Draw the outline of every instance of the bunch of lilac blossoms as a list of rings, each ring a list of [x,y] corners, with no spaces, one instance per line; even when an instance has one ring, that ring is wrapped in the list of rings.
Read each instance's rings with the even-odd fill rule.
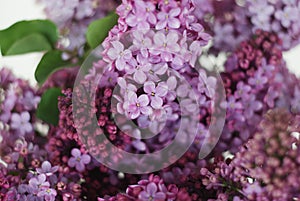
[[[99,125],[109,119],[108,115],[113,112],[122,123],[123,119],[131,119],[141,128],[148,129],[150,133],[161,133],[160,137],[152,139],[147,142],[140,140],[142,131],[125,123],[120,127],[126,127],[126,133],[132,133],[136,139],[132,143],[134,149],[141,152],[150,152],[166,145],[173,138],[178,125],[180,109],[176,98],[181,99],[187,107],[183,108],[186,117],[198,107],[191,97],[195,95],[195,100],[200,101],[203,108],[203,116],[208,116],[210,102],[215,92],[216,78],[210,76],[203,70],[198,73],[194,68],[196,60],[201,53],[202,46],[206,45],[210,37],[193,15],[194,8],[191,1],[169,1],[148,2],[138,1],[125,1],[116,9],[120,17],[117,26],[113,28],[103,45],[106,50],[102,53],[104,60],[96,63],[87,78],[91,79],[103,74],[99,81],[99,91],[111,91],[116,86],[111,107],[110,100],[104,103],[106,108],[96,104]],[[115,126],[109,124],[117,137],[121,131]],[[208,123],[204,120],[204,128]],[[162,130],[166,123],[166,129]]]
[[[300,198],[299,184],[300,174],[299,168],[300,158],[299,138],[293,134],[297,131],[299,134],[299,116],[293,115],[288,111],[283,109],[276,109],[267,113],[262,121],[259,125],[258,131],[253,138],[246,143],[237,154],[232,163],[235,168],[234,175],[239,175],[244,178],[248,178],[243,186],[243,192],[249,200],[283,201],[296,200]]]
[[[16,200],[19,198],[12,198],[15,196],[19,196],[17,192],[22,191],[21,185],[27,183],[32,176],[31,175],[30,171],[40,167],[42,161],[46,160],[47,155],[43,147],[46,139],[42,137],[37,125],[42,123],[35,118],[35,112],[40,99],[39,95],[34,88],[31,87],[27,81],[15,78],[9,70],[3,67],[0,71],[0,98],[1,96],[0,105],[0,157],[1,161],[0,168],[1,182],[0,198],[7,200]],[[45,195],[40,195],[40,199],[42,199],[46,196]]]
[[[110,169],[101,164],[93,158],[91,157],[90,152],[93,155],[103,153],[101,154],[106,154],[102,143],[98,142],[98,136],[104,133],[100,128],[96,128],[98,125],[96,121],[95,126],[96,124],[95,130],[82,128],[78,128],[75,124],[73,117],[72,93],[71,89],[62,90],[63,96],[59,97],[59,104],[58,104],[60,112],[59,121],[59,125],[51,128],[48,134],[48,141],[45,146],[47,151],[49,154],[49,161],[54,165],[59,166],[58,175],[57,186],[62,186],[64,187],[57,190],[57,199],[62,199],[95,200],[97,196],[111,195],[123,190],[130,184],[135,183],[142,177],[137,175],[124,174]],[[112,129],[108,126],[107,133],[111,140],[116,143],[122,140],[121,134],[116,138],[111,138],[114,134]],[[91,118],[83,114],[81,118],[87,125],[92,124]],[[86,139],[78,134],[76,127],[88,136]],[[106,96],[102,94],[100,103],[105,103],[106,99]],[[87,152],[86,146],[91,146],[93,145],[95,149],[89,149],[89,152]],[[84,106],[91,107],[84,104],[80,106],[84,110],[89,111]],[[120,148],[124,149],[124,144],[121,144]],[[123,140],[126,144],[128,140]],[[106,120],[105,123],[110,124]]]
[[[270,32],[276,33],[282,41],[281,49],[288,50],[296,46],[300,41],[300,25],[299,21],[300,11],[300,0],[267,1],[269,0],[256,1],[246,0],[245,2],[233,0],[228,1],[205,1],[205,8],[210,7],[210,11],[203,12],[204,16],[209,19],[205,21],[208,27],[210,27],[211,32],[214,37],[214,42],[213,49],[219,51],[234,51],[240,42],[246,39],[258,29]],[[204,5],[199,2],[199,7]]]
[[[227,101],[222,103],[222,106],[227,109],[227,114],[225,126],[219,142],[216,148],[216,152],[229,151],[236,152],[241,145],[253,136],[257,125],[266,111],[271,108],[279,107],[292,108],[291,103],[299,100],[299,96],[296,92],[299,87],[299,80],[293,74],[289,73],[283,60],[281,51],[276,44],[280,44],[280,40],[273,34],[258,30],[251,40],[242,43],[237,51],[229,57],[225,65],[225,71],[222,75],[227,97]],[[284,82],[287,78],[289,82]]]
[[[176,199],[178,192],[178,188],[174,185],[166,185],[163,180],[159,177],[158,176],[150,175],[148,179],[144,179],[139,181],[137,184],[128,186],[125,193],[120,193],[113,197],[110,197],[98,198],[98,201],[120,201],[118,200],[127,201],[146,201],[150,200],[157,201],[164,201],[166,200],[171,201],[176,200]]]
[[[56,1],[38,0],[45,5],[45,11],[47,18],[55,22],[59,29],[60,33],[62,37],[58,45],[60,48],[71,51],[75,51],[75,53],[82,51],[83,46],[85,43],[85,34],[89,23],[95,20],[106,16],[109,12],[114,10],[118,1],[89,0],[64,0]]]

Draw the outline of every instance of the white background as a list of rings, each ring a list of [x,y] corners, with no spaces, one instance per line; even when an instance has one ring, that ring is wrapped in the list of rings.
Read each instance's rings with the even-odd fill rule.
[[[42,5],[38,4],[36,0],[0,0],[0,30],[8,27],[14,23],[21,20],[38,19],[44,19],[43,9]],[[12,69],[14,73],[18,76],[23,78],[28,79],[33,83],[35,83],[34,78],[34,71],[43,53],[31,53],[26,55],[16,56],[12,56],[2,57],[0,54],[0,68],[5,67]],[[283,54],[286,60],[290,69],[298,75],[300,75],[300,46],[298,46],[292,50]]]

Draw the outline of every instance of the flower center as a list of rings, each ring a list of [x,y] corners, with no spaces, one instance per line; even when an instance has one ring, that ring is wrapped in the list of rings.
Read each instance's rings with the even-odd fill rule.
[[[151,96],[155,96],[155,92],[151,92]]]
[[[82,158],[78,157],[77,156],[76,161],[80,162],[82,160],[80,159]]]
[[[137,105],[135,106],[140,107],[140,104],[138,103],[135,104]]]

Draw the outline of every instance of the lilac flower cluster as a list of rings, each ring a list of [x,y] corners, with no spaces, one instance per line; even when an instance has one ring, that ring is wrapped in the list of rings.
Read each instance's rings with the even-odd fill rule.
[[[242,43],[238,50],[229,57],[225,65],[225,71],[222,75],[227,96],[227,101],[222,103],[222,106],[227,109],[227,113],[226,122],[220,142],[217,146],[216,151],[230,151],[233,153],[255,133],[256,126],[261,120],[264,113],[271,108],[280,107],[291,108],[291,99],[296,102],[297,94],[294,95],[294,90],[297,90],[299,82],[293,74],[289,73],[282,58],[282,54],[277,45],[279,40],[274,34],[270,34],[266,32],[258,30],[253,39]],[[284,83],[285,78],[290,81]]]
[[[160,177],[152,175],[150,175],[148,179],[144,179],[139,181],[136,185],[131,185],[126,189],[126,193],[121,193],[113,197],[98,198],[98,201],[114,201],[118,200],[131,201],[146,201],[150,200],[157,201],[171,201],[176,200],[176,196],[178,192],[178,188],[174,185],[169,185],[167,186]]]
[[[234,51],[238,44],[242,41],[248,38],[253,33],[259,29],[270,32],[276,33],[281,40],[282,40],[281,49],[288,50],[296,46],[300,41],[300,25],[299,21],[300,9],[300,1],[296,0],[288,1],[290,0],[282,1],[270,1],[266,0],[258,1],[247,0],[244,2],[242,1],[231,0],[227,1],[205,1],[204,9],[202,11],[200,17],[205,16],[210,20],[206,20],[207,26],[210,27],[214,37],[214,44],[213,49],[219,51]],[[199,3],[199,7],[204,5]]]
[[[83,46],[86,42],[85,38],[85,34],[89,23],[96,19],[98,19],[106,16],[109,12],[114,10],[117,4],[116,1],[90,0],[64,0],[56,1],[38,0],[46,7],[44,8],[47,18],[56,23],[59,29],[60,33],[62,37],[59,44],[58,43],[59,48],[77,52],[79,51],[83,52]]]
[[[204,131],[209,123],[207,117],[211,111],[211,100],[214,96],[217,81],[215,77],[211,76],[204,70],[197,72],[194,68],[203,46],[207,44],[210,38],[202,26],[193,15],[194,6],[191,1],[178,2],[173,0],[156,2],[148,1],[125,1],[116,9],[120,17],[117,25],[111,31],[103,44],[104,49],[102,53],[103,59],[96,63],[85,78],[87,83],[98,79],[95,110],[90,112],[97,115],[98,124],[105,134],[109,134],[109,139],[113,141],[131,141],[126,149],[128,151],[149,153],[158,150],[169,143],[175,136],[174,130],[178,129],[181,114],[188,116],[194,113],[198,107],[196,101],[200,102],[203,117],[201,121]],[[124,120],[131,119],[141,128],[148,129],[150,133],[161,133],[152,139],[140,140],[142,131],[127,124]],[[124,133],[122,129],[129,133],[134,133],[134,139],[123,137]],[[115,115],[119,122],[123,122],[122,125],[116,125],[110,114]],[[90,121],[82,121],[85,125],[76,125],[81,128],[90,126]],[[77,95],[84,99],[83,91]],[[183,104],[177,103],[178,98],[182,100]],[[91,133],[90,129],[81,133],[87,132]],[[162,130],[165,124],[169,125]],[[84,88],[90,89],[90,85]],[[195,102],[191,97],[195,96]],[[94,146],[93,150],[97,150]],[[86,141],[93,142],[87,139]]]
[[[297,185],[299,182],[299,159],[300,154],[299,139],[291,134],[294,132],[299,132],[299,116],[292,115],[290,112],[283,109],[276,109],[276,110],[268,112],[258,128],[258,132],[254,135],[253,139],[249,140],[241,149],[232,162],[235,169],[235,174],[245,178],[250,178],[254,181],[253,183],[245,182],[243,190],[249,200],[275,200],[273,201],[299,199],[300,193]]]

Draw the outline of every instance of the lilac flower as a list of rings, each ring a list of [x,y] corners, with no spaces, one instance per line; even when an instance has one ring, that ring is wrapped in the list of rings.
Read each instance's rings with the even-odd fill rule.
[[[89,16],[93,15],[94,11],[93,8],[94,10],[93,6],[93,2],[88,0],[84,0],[80,2],[80,6],[78,10],[77,8],[76,11],[75,17],[77,20],[81,20],[85,17],[89,17]]]
[[[140,50],[142,56],[147,58],[149,54],[148,53],[148,48],[150,48],[152,44],[152,42],[150,38],[144,35],[142,31],[135,31],[132,33],[133,37],[133,46],[132,46],[129,48],[133,51]]]
[[[41,174],[36,177],[31,178],[29,181],[29,186],[28,184],[29,189],[31,189],[30,191],[34,194],[36,194],[43,189],[47,189],[51,186],[50,185],[48,181],[46,181],[46,176],[45,174]]]
[[[221,103],[221,105],[222,107],[227,109],[232,112],[235,112],[235,110],[239,110],[243,108],[242,104],[239,100],[238,102],[234,96],[230,96],[228,99],[228,101],[226,102]]]
[[[101,87],[104,87],[115,86],[116,82],[117,84],[117,79],[119,75],[117,72],[111,71],[105,71],[105,74],[104,72],[103,76],[100,81],[102,83],[99,83]]]
[[[163,99],[166,95],[168,92],[168,87],[166,83],[162,82],[159,83],[156,87],[154,82],[150,81],[149,81],[144,84],[144,90],[150,97],[151,102],[151,106],[155,109],[161,109],[161,108],[163,104]]]
[[[158,82],[160,80],[159,76],[162,75],[164,75],[168,69],[168,65],[166,63],[162,62],[161,63],[155,64],[153,64],[151,70],[148,71],[148,78],[151,80],[155,82]]]
[[[30,122],[30,114],[27,112],[22,112],[21,114],[13,113],[11,117],[11,128],[16,130],[22,135],[26,134],[24,133],[28,133],[32,132],[33,128],[31,123]]]
[[[76,148],[73,148],[71,152],[72,156],[68,161],[69,168],[70,167],[75,167],[77,171],[82,172],[85,170],[85,165],[89,164],[91,160],[91,157],[87,154],[82,154],[80,150]]]
[[[143,201],[158,201],[165,200],[166,196],[163,192],[157,192],[158,190],[157,185],[154,183],[153,182],[149,183],[146,187],[146,189],[139,194],[139,199]]]
[[[296,8],[288,6],[285,6],[283,10],[280,10],[276,11],[275,15],[276,19],[280,20],[283,27],[284,26],[285,28],[289,28],[291,24],[293,21],[297,21],[299,18],[299,12]]]
[[[21,100],[21,101],[24,105],[24,107],[26,110],[30,110],[35,109],[40,101],[41,98],[38,96],[36,96],[32,93],[34,92],[29,91],[27,92],[26,92],[24,96]]]
[[[176,29],[180,27],[180,22],[178,18],[176,17],[180,15],[181,9],[179,8],[174,8],[169,11],[170,12],[161,11],[157,16],[158,20],[159,20],[155,28],[159,30],[166,28],[172,28]]]
[[[217,81],[216,78],[211,76],[207,77],[206,73],[204,71],[200,71],[199,74],[199,81],[198,88],[199,92],[205,92],[206,96],[211,97],[209,98],[214,97],[216,84]]]
[[[122,91],[127,93],[130,92],[136,92],[137,90],[136,86],[132,84],[126,82],[126,80],[122,77],[118,77],[117,82],[120,87]]]
[[[263,105],[260,101],[256,100],[256,98],[255,94],[251,94],[248,99],[243,100],[243,104],[245,109],[244,113],[246,118],[250,119],[252,116],[253,118],[254,112],[258,111],[262,109]]]
[[[255,72],[254,77],[250,77],[248,81],[249,84],[253,86],[258,90],[262,89],[267,82],[268,81],[267,77],[263,75],[263,71],[259,69],[259,70]]]
[[[135,2],[136,10],[137,10],[136,14],[129,14],[126,18],[126,22],[128,25],[132,27],[136,27],[140,30],[147,29],[151,28],[150,27],[149,23],[154,24],[157,22],[156,18],[153,12],[154,12],[156,8],[155,8],[154,4],[150,2],[137,1]]]
[[[157,48],[163,51],[177,52],[180,50],[180,46],[177,43],[179,39],[179,37],[177,33],[175,32],[171,32],[166,35],[165,34],[161,32],[157,32],[154,36],[154,42]]]
[[[251,87],[250,86],[245,84],[244,82],[240,81],[239,83],[238,81],[237,88],[237,89],[235,93],[234,94],[235,98],[239,98],[246,99],[248,97],[251,90]]]
[[[131,51],[126,49],[125,51],[124,49],[124,45],[118,41],[112,41],[111,43],[113,47],[108,50],[107,54],[109,58],[116,62],[116,66],[118,70],[124,70],[126,65],[127,65],[126,62],[130,60],[132,56]]]
[[[142,58],[144,57],[138,55],[137,58],[138,65],[136,67],[133,77],[136,82],[140,84],[143,84],[147,79],[146,71],[147,72],[151,70],[151,66],[146,58]]]
[[[152,111],[151,107],[148,106],[149,102],[149,100],[148,96],[144,94],[137,97],[137,94],[133,92],[130,92],[128,96],[128,102],[127,100],[124,104],[124,108],[126,111],[128,116],[132,119],[136,119],[141,113],[146,115],[150,115],[152,112]]]
[[[271,15],[274,11],[275,10],[273,6],[272,5],[268,5],[266,1],[263,2],[255,3],[250,4],[252,5],[250,6],[249,7],[249,12],[253,13],[257,13],[258,15],[256,16],[258,20],[260,20],[264,21],[269,19]]]
[[[43,190],[38,192],[37,196],[40,197],[44,197],[45,201],[55,201],[55,198],[57,194],[56,190],[51,188],[45,188],[47,189],[43,189]]]
[[[57,166],[52,167],[50,162],[46,161],[45,160],[42,164],[41,168],[38,168],[36,169],[39,174],[46,174],[44,175],[49,176],[53,175],[53,173],[57,172],[59,167]]]
[[[144,17],[145,21],[147,21],[152,24],[156,24],[157,20],[155,15],[154,13],[156,9],[155,5],[151,2],[147,2],[140,0],[138,0],[135,2],[136,8]]]

